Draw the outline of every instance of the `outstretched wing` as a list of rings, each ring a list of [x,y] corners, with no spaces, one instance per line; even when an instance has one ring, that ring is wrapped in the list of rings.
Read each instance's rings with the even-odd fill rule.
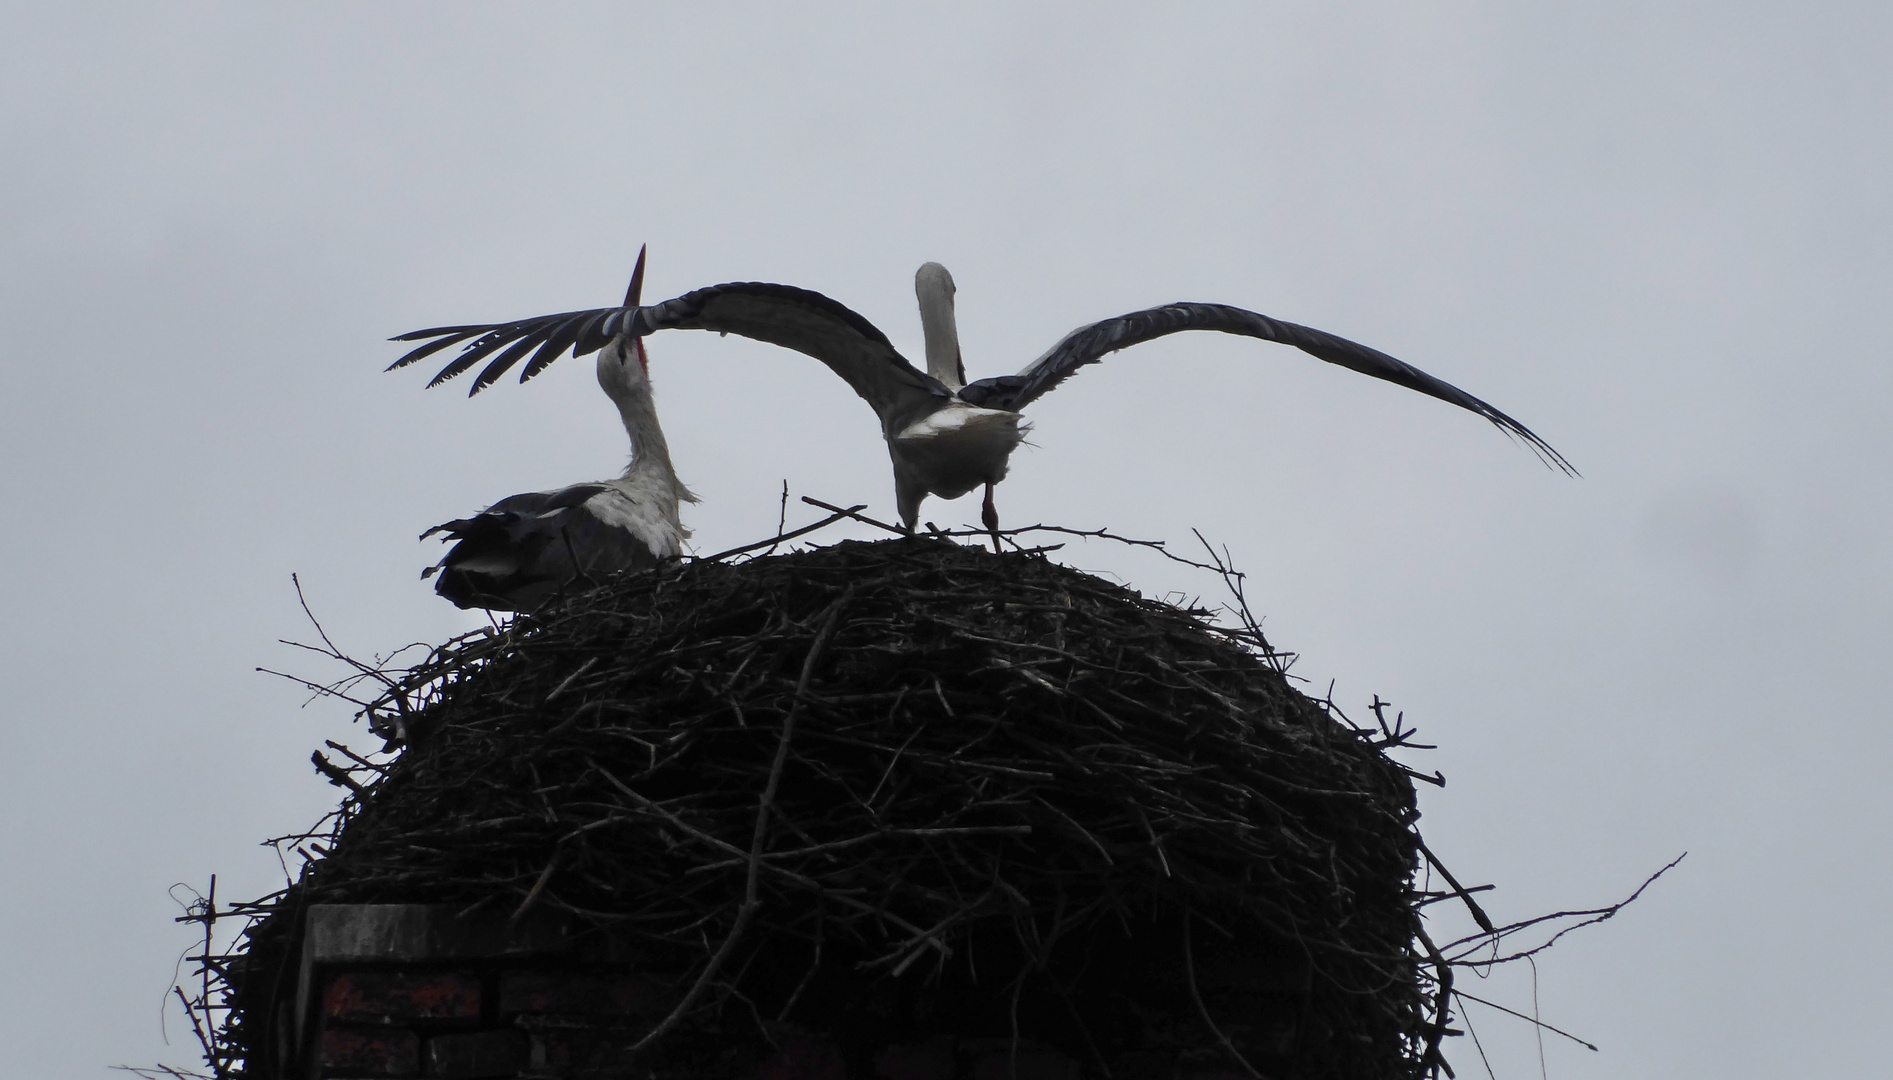
[[[874,407],[886,425],[918,411],[921,416],[952,395],[949,389],[902,358],[883,333],[863,317],[830,298],[808,290],[768,283],[732,283],[700,289],[652,306],[575,311],[500,324],[449,326],[411,332],[391,340],[428,342],[399,358],[389,369],[401,368],[458,343],[463,349],[428,383],[431,387],[467,371],[490,356],[469,393],[486,388],[531,351],[520,380],[530,379],[569,348],[574,357],[597,350],[621,332],[638,338],[665,329],[697,329],[742,336],[796,350],[823,362]]]
[[[1118,350],[1174,333],[1192,330],[1218,331],[1291,345],[1322,360],[1432,396],[1478,414],[1526,444],[1548,464],[1576,476],[1576,471],[1559,453],[1523,425],[1491,405],[1388,354],[1320,330],[1278,320],[1227,304],[1175,303],[1098,322],[1076,329],[1016,375],[982,379],[961,389],[958,396],[972,404],[1017,411],[1053,388],[1080,368]]]
[[[638,309],[604,308],[553,314],[508,323],[436,327],[402,334],[389,340],[427,342],[399,358],[385,370],[403,368],[458,343],[463,349],[427,384],[431,388],[458,376],[503,348],[481,371],[469,392],[474,395],[498,379],[529,351],[537,349],[522,371],[521,381],[532,378],[569,349],[575,357],[600,349],[621,331],[626,317]]]

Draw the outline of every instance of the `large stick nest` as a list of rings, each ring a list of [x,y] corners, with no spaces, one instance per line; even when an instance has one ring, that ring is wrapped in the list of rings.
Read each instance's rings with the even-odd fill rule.
[[[292,892],[296,903],[451,902],[571,914],[636,943],[676,974],[678,1008],[663,1036],[710,1029],[761,1034],[777,1019],[820,1027],[883,1000],[876,1022],[921,1030],[949,987],[978,983],[956,1001],[991,1001],[993,1035],[1035,1033],[1097,1063],[1171,1039],[1240,1075],[1242,1054],[1286,1075],[1363,1078],[1420,1074],[1431,1042],[1413,877],[1419,850],[1411,777],[1383,753],[1384,739],[1344,723],[1292,688],[1265,652],[1187,612],[1028,553],[997,556],[934,540],[893,540],[730,562],[679,563],[564,598],[495,632],[462,639],[410,672],[373,715],[407,745],[350,800],[329,849]],[[1231,955],[1293,974],[1298,1028],[1289,1046],[1245,1027],[1210,959]],[[1108,1000],[1115,983],[1079,974],[1103,949],[1189,980],[1173,990],[1188,1018],[1166,1036]],[[286,901],[248,937],[256,974],[294,946]],[[236,1030],[269,987],[235,971]]]

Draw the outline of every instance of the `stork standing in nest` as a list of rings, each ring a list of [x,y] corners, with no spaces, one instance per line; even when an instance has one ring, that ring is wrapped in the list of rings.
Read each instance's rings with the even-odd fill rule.
[[[644,341],[619,329],[598,351],[597,376],[600,386],[617,407],[632,447],[632,460],[618,479],[576,484],[550,491],[517,494],[501,500],[477,515],[438,525],[421,537],[442,533],[455,544],[423,577],[439,574],[435,591],[463,608],[527,611],[573,581],[655,566],[661,560],[679,555],[688,532],[680,525],[679,504],[698,500],[676,476],[655,408]],[[641,249],[624,304],[634,310],[640,301],[646,253]]]
[[[1017,373],[966,382],[957,334],[953,278],[942,265],[929,262],[918,270],[915,283],[925,343],[926,373],[914,368],[868,320],[825,295],[790,286],[751,282],[710,286],[658,304],[568,312],[507,323],[430,328],[401,335],[396,341],[427,341],[390,366],[402,367],[458,343],[464,348],[428,385],[437,385],[492,357],[473,382],[472,394],[493,383],[531,351],[520,378],[528,380],[569,348],[576,357],[622,337],[639,338],[663,329],[696,329],[735,334],[793,349],[822,361],[875,409],[892,459],[898,510],[903,525],[912,532],[924,497],[956,498],[984,485],[983,523],[999,544],[993,487],[1005,477],[1010,455],[1029,429],[1019,411],[1081,368],[1126,347],[1185,330],[1211,330],[1286,344],[1324,361],[1425,394],[1476,413],[1524,443],[1549,465],[1576,475],[1566,459],[1526,427],[1487,403],[1388,354],[1320,330],[1221,304],[1178,302],[1096,322],[1074,330]]]

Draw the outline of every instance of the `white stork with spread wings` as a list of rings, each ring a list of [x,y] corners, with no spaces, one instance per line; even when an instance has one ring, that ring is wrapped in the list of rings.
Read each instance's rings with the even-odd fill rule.
[[[463,608],[479,607],[500,610],[529,610],[572,581],[654,566],[663,559],[679,555],[688,532],[680,524],[678,503],[698,501],[676,476],[654,405],[643,339],[619,331],[596,343],[598,383],[618,408],[632,447],[632,460],[620,478],[510,496],[472,517],[448,522],[427,531],[422,538],[438,533],[457,543],[423,577],[439,573],[435,591]],[[637,308],[645,267],[645,252],[641,249],[626,300],[626,308]]]
[[[1548,464],[1575,476],[1570,463],[1534,433],[1493,406],[1392,356],[1328,333],[1227,305],[1181,302],[1080,326],[1016,374],[966,382],[957,337],[951,275],[939,263],[925,263],[915,275],[928,371],[917,370],[867,319],[821,294],[780,284],[734,283],[702,288],[663,303],[560,313],[507,323],[440,327],[407,333],[392,340],[427,342],[393,362],[391,371],[459,343],[464,348],[428,385],[438,385],[491,357],[472,384],[476,394],[525,358],[521,381],[531,378],[568,349],[580,356],[622,336],[638,339],[662,329],[697,329],[739,335],[793,349],[823,362],[874,408],[892,457],[899,515],[911,532],[927,494],[954,499],[983,484],[986,490],[982,519],[998,540],[992,487],[1006,476],[1008,459],[1027,431],[1018,412],[1080,368],[1126,347],[1185,330],[1211,330],[1291,345],[1322,360],[1435,397],[1475,413],[1523,441]]]

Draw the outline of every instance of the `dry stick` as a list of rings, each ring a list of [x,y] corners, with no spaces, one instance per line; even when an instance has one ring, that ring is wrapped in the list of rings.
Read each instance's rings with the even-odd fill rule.
[[[565,692],[575,681],[598,663],[599,657],[593,656],[585,661],[582,665],[568,676],[548,694],[544,701],[548,704]]]
[[[1449,1024],[1453,977],[1451,966],[1421,926],[1415,926],[1415,934],[1424,946],[1434,966],[1437,985],[1434,1007],[1435,1014],[1432,1023],[1428,1025],[1421,1062],[1421,1067],[1432,1069],[1435,1077],[1442,1069],[1450,1080],[1455,1074],[1444,1058],[1439,1048]]]
[[[786,528],[786,516],[789,491],[789,486],[785,477],[782,482],[782,487],[779,506],[779,514],[778,525],[775,537],[764,554],[766,556],[772,554],[784,539],[784,532]]]
[[[859,507],[846,509],[803,495],[801,502],[827,510],[839,516],[844,516],[871,525],[900,536],[910,535],[906,530],[865,516],[858,513]]]
[[[253,670],[288,679],[313,691],[316,697],[335,697],[360,707],[357,715],[368,718],[372,725],[376,719],[374,710],[391,703],[404,720],[409,717],[410,711],[405,696],[400,693],[402,686],[389,679],[384,669],[374,668],[337,653],[330,648],[320,648],[299,642],[278,638],[278,643],[320,655],[349,665],[357,669],[357,674],[330,684],[320,684],[268,668],[258,667]],[[374,701],[364,701],[351,696],[343,691],[371,677],[381,681],[387,688]],[[405,681],[419,668],[412,668],[402,674]]]
[[[185,1009],[187,1018],[192,1025],[193,1031],[199,1042],[203,1053],[207,1061],[215,1061],[211,1042],[204,1028],[200,1023],[191,1003],[180,986],[173,986],[173,990]]]
[[[398,685],[378,668],[363,664],[343,654],[330,639],[308,605],[297,575],[292,573],[292,582],[298,597],[299,605],[314,626],[331,656],[356,669],[362,676],[376,679],[386,687],[389,694],[396,694]],[[397,707],[404,716],[407,712],[405,700],[397,700]]]
[[[1203,1021],[1229,1054],[1252,1080],[1262,1080],[1262,1076],[1257,1069],[1248,1062],[1212,1018],[1200,993],[1195,974],[1191,931],[1192,913],[1187,907],[1184,912],[1184,928],[1183,941],[1185,956],[1186,973],[1191,997]]]
[[[1420,851],[1432,867],[1438,871],[1451,889],[1467,907],[1475,921],[1486,934],[1496,933],[1496,928],[1487,915],[1472,898],[1468,890],[1463,886],[1457,880],[1423,841],[1419,841],[1415,838]]]
[[[147,1080],[160,1080],[160,1075],[178,1080],[219,1080],[219,1078],[196,1072],[185,1072],[168,1065],[160,1064],[149,1067],[137,1067],[118,1065],[109,1067],[116,1071],[124,1071]]]
[[[546,888],[561,859],[564,850],[562,846],[556,847],[552,856],[522,902],[509,919],[509,923],[516,924],[521,921],[528,912],[536,903]]]
[[[1456,899],[1458,895],[1450,891],[1440,893],[1418,893],[1422,898],[1415,903],[1416,910],[1449,899]],[[1496,890],[1496,886],[1488,884],[1479,886],[1469,887],[1464,891],[1469,894]]]
[[[1013,541],[1019,553],[1028,554],[1038,550],[1054,550],[1062,545],[1033,549],[1017,548],[1015,537],[1029,533],[1046,532],[1083,539],[1101,539],[1154,550],[1169,560],[1200,569],[1213,570],[1218,569],[1208,564],[1199,563],[1168,551],[1164,541],[1136,539],[1115,534],[1104,528],[1085,530],[1041,524],[998,531],[1000,536]],[[984,538],[990,535],[985,529],[943,530],[936,534],[943,538],[977,537]]]
[[[939,951],[944,959],[952,953],[943,943],[939,935],[947,927],[977,910],[990,894],[990,890],[945,917],[927,930],[913,930],[913,936],[879,958],[861,963],[862,970],[899,960],[892,973],[897,979],[924,954],[924,948],[930,946]]]
[[[665,1019],[631,1048],[632,1056],[640,1053],[675,1028],[707,989],[710,981],[732,952],[761,904],[759,894],[763,849],[772,805],[785,767],[794,727],[816,665],[835,633],[844,608],[854,593],[851,585],[830,607],[805,660],[793,702],[786,716],[771,770],[759,801],[751,843],[743,903],[728,935],[689,990]]]
[[[1477,1035],[1468,1015],[1462,1011],[1461,1019],[1465,1026],[1466,1032],[1471,1038],[1490,1080],[1496,1080],[1496,1075],[1490,1063],[1489,1058],[1483,1048],[1483,1044]]]
[[[706,556],[695,558],[696,562],[717,561],[762,548],[771,548],[783,542],[826,527],[845,517],[854,516],[855,512],[865,508],[866,504],[859,504],[848,509],[832,508],[835,512],[823,520],[777,536],[769,540],[758,542]],[[819,504],[826,508],[828,504]]]
[[[1654,882],[1686,858],[1686,851],[1647,878],[1632,894],[1621,901],[1598,909],[1553,912],[1503,927],[1490,934],[1471,935],[1449,943],[1445,948],[1452,949],[1472,945],[1452,958],[1454,963],[1464,963],[1464,957],[1497,941],[1536,925],[1559,919],[1578,918],[1583,920],[1561,929],[1548,940],[1534,948],[1510,955],[1477,962],[1476,966],[1489,966],[1493,964],[1512,962],[1546,950],[1568,933],[1609,919],[1638,898]]]
[[[1531,1016],[1527,1016],[1506,1007],[1461,990],[1457,990],[1453,992],[1456,997],[1471,1000],[1517,1018],[1525,1020],[1537,1026],[1575,1042],[1593,1051],[1599,1051],[1599,1047],[1587,1041]]]
[[[324,697],[332,697],[347,701],[365,710],[374,707],[374,703],[360,700],[340,691],[339,687],[353,679],[332,685],[321,684],[290,674],[266,667],[258,666],[252,670],[279,677],[298,684],[312,692],[311,701]],[[281,642],[296,647],[309,648],[293,642]],[[311,650],[321,654],[322,650]]]
[[[896,751],[877,783],[867,798],[862,804],[871,815],[875,814],[872,804],[887,781],[896,765],[909,746],[925,729],[924,722],[916,728]],[[903,686],[890,711],[890,717],[905,697],[907,689]]]
[[[827,920],[821,902],[822,896],[818,893],[814,949],[810,965],[777,1015],[776,1021],[779,1025],[784,1021],[819,968],[822,957]],[[785,503],[786,501],[786,481],[785,483]]]
[[[356,781],[344,770],[336,766],[318,751],[311,754],[311,761],[318,771],[336,785],[346,787],[358,797],[364,797],[367,790],[365,786]]]
[[[1081,835],[1091,843],[1104,859],[1107,865],[1115,866],[1115,861],[1100,840],[1069,815],[1042,797],[1038,797],[1036,801],[1046,808],[1051,810],[1069,824]]]
[[[214,925],[218,915],[216,905],[217,875],[211,874],[204,915],[205,940],[200,970],[202,978],[200,1003],[204,1011],[206,1025],[210,1024],[211,993],[210,986],[210,962],[214,941]],[[215,1066],[215,1062],[207,1053],[207,1058]],[[211,1046],[206,1042],[206,1052]]]
[[[326,746],[346,756],[360,766],[372,770],[381,775],[386,775],[389,765],[378,764],[355,752],[347,746],[332,740],[324,739]]]

